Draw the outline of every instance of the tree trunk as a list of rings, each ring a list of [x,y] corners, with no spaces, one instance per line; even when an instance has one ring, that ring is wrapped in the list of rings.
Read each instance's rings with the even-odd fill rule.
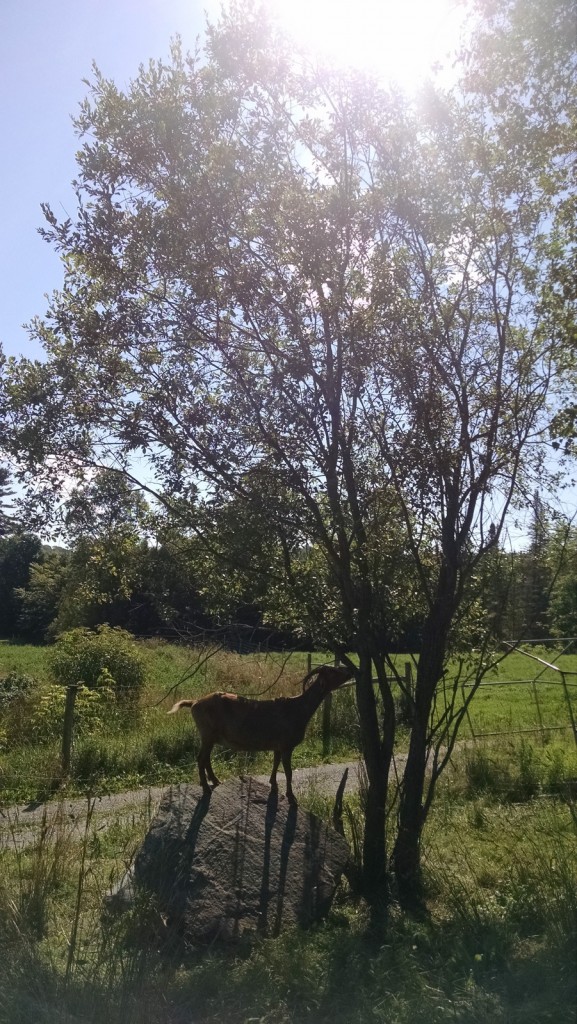
[[[388,778],[388,772],[384,770],[382,745],[380,735],[376,701],[372,681],[372,660],[369,656],[360,654],[359,669],[356,680],[356,694],[360,720],[362,749],[367,773],[368,783],[366,798],[363,855],[362,889],[369,900],[381,898],[385,888],[387,874],[386,865],[386,805]]]
[[[420,707],[416,707],[407,760],[404,774],[399,816],[398,831],[393,853],[392,862],[397,880],[401,888],[407,890],[415,889],[418,885],[420,877],[420,841],[423,824],[423,797],[426,766],[426,741],[428,717],[429,717],[424,699]]]
[[[427,764],[427,738],[432,704],[437,684],[442,675],[448,635],[452,617],[452,598],[448,590],[431,611],[423,631],[423,639],[416,680],[414,716],[400,802],[397,836],[392,857],[392,863],[399,886],[407,894],[417,894],[420,883],[420,844],[422,831],[426,818],[423,799]]]

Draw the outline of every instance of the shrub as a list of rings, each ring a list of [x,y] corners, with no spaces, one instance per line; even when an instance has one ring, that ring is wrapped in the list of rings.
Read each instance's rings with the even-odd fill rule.
[[[11,671],[8,675],[0,679],[0,709],[4,710],[8,708],[13,704],[26,698],[37,687],[37,680],[33,677],[29,675],[15,671]]]
[[[25,733],[29,716],[29,709],[33,702],[30,697],[38,691],[38,682],[34,677],[15,671],[0,679],[0,713],[2,721],[0,727],[0,749],[8,748]]]
[[[75,628],[60,635],[50,654],[51,671],[58,683],[64,686],[82,685],[90,689],[105,687],[113,692],[118,703],[131,704],[136,702],[144,683],[145,675],[144,663],[131,634],[117,627],[113,628],[105,624],[93,630],[83,627]]]
[[[43,687],[29,712],[27,722],[23,734],[28,741],[47,742],[61,738],[66,700],[66,689],[58,684],[51,684]],[[111,726],[119,713],[114,701],[114,693],[110,688],[102,687],[93,690],[81,684],[77,691],[74,709],[75,735],[89,735],[101,731],[104,726]]]
[[[114,778],[122,769],[122,759],[117,749],[106,744],[95,737],[89,737],[79,744],[75,756],[75,775],[77,782],[81,785],[93,785],[106,778]]]

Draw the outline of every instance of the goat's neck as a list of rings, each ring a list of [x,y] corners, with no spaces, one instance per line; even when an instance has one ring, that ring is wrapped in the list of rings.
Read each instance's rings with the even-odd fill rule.
[[[317,709],[326,695],[326,693],[319,684],[313,684],[301,695],[302,707],[306,709],[309,719]]]

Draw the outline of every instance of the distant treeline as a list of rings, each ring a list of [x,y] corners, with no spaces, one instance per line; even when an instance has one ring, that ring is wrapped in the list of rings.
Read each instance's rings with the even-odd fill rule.
[[[262,646],[279,647],[299,645],[299,641],[285,632],[263,624],[261,611],[257,606],[246,603],[238,605],[227,621],[207,608],[190,567],[173,547],[152,545],[144,540],[115,550],[112,545],[105,554],[99,542],[81,540],[71,549],[43,544],[38,537],[27,532],[0,538],[0,637],[29,642],[51,642],[61,631],[78,626],[93,627],[102,623],[123,627],[138,636],[163,636],[170,639],[202,640],[213,634],[227,646],[242,650]]]
[[[216,632],[229,646],[244,650],[259,646],[307,648],[314,641],[301,630],[287,628],[266,611],[266,587],[261,579],[252,595],[248,587],[240,594],[233,573],[228,584],[226,571],[220,576],[220,601],[214,602],[214,587],[206,588],[201,569],[186,538],[173,538],[169,543],[155,544],[143,539],[81,538],[68,548],[46,546],[33,534],[18,532],[0,538],[0,636],[28,642],[50,642],[59,632],[77,626],[118,625],[139,636],[198,639]],[[491,551],[480,567],[476,600],[479,615],[490,617],[496,637],[532,639],[577,635],[577,529],[541,524],[533,530],[528,549],[516,552]],[[418,650],[420,645],[420,623],[418,614],[395,640],[397,650]]]

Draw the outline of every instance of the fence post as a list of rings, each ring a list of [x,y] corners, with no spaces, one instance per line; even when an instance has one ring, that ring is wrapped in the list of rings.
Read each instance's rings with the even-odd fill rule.
[[[477,737],[473,728],[472,720],[470,714],[468,705],[466,707],[465,712],[467,721],[470,729],[472,739],[476,745],[477,741]],[[464,703],[466,701],[464,684],[461,684],[461,692]]]
[[[533,695],[540,727],[541,741],[542,745],[546,744],[545,743],[545,735],[543,722],[538,696],[536,683],[536,679],[534,677],[532,680],[532,687]]]
[[[69,775],[71,763],[71,756],[73,740],[73,725],[75,701],[79,685],[75,684],[67,687],[64,716],[62,746],[62,760],[61,764],[63,778]]]
[[[323,703],[322,722],[323,752],[323,756],[328,756],[331,752],[331,720],[332,698],[332,693],[329,692],[325,698]]]
[[[410,725],[414,719],[414,693],[412,663],[409,661],[404,661],[404,682],[399,699],[399,709],[400,721],[404,724]]]

